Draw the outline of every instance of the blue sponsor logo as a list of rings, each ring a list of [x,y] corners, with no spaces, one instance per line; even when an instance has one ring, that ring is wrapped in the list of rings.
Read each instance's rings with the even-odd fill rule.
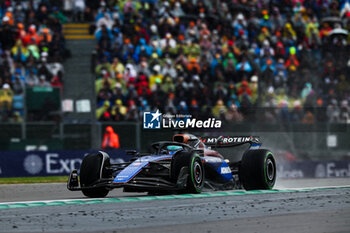
[[[144,112],[143,115],[143,128],[146,129],[160,129],[161,127],[161,118],[162,114],[161,114],[158,109],[156,112]]]

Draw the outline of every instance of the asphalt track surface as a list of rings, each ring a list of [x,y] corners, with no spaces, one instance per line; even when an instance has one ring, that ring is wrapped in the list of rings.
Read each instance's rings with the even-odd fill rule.
[[[341,233],[350,232],[350,178],[337,179],[285,180],[278,181],[276,191],[264,192],[246,192],[242,191],[216,192],[211,192],[198,195],[172,195],[147,197],[144,193],[136,194],[124,193],[118,190],[112,191],[106,199],[85,199],[80,192],[68,192],[64,184],[0,185],[0,232],[123,232],[127,233],[136,232],[257,232],[336,232]]]

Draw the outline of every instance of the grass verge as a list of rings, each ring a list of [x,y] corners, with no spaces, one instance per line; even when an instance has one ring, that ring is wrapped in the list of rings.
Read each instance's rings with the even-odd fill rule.
[[[67,182],[68,178],[68,176],[53,176],[51,177],[18,177],[4,178],[0,178],[0,184],[20,184],[39,183],[63,183]]]

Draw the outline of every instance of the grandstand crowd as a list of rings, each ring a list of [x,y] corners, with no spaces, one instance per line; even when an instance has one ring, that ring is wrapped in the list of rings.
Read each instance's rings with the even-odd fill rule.
[[[350,71],[349,49],[350,37],[350,0],[233,0],[229,1],[207,0],[203,1],[157,0],[73,0],[30,0],[26,1],[1,1],[0,8],[0,121],[22,122],[26,87],[63,87],[64,70],[61,62],[70,54],[66,48],[62,30],[68,16],[73,21],[91,21],[91,31],[95,34],[97,42],[92,61],[96,78],[95,85],[97,97],[96,118],[101,121],[141,121],[143,111],[159,110],[164,114],[190,114],[197,119],[218,118],[228,122],[260,121],[271,122],[301,122],[305,123],[324,122],[350,123]],[[28,115],[27,120],[46,120],[39,116]]]
[[[25,98],[25,92],[27,87],[63,87],[63,77],[64,71],[62,63],[63,59],[69,54],[65,48],[65,41],[62,32],[62,25],[66,22],[66,18],[56,4],[62,1],[37,1],[1,1],[0,8],[0,121],[5,122],[19,122],[23,121]],[[38,116],[34,115],[27,116],[27,120],[45,120],[45,113]]]
[[[201,119],[216,117],[228,122],[240,122],[254,120],[270,122],[286,121],[307,123],[320,122],[333,122],[350,123],[349,104],[350,99],[349,90],[350,71],[349,49],[350,9],[349,0],[279,0],[183,1],[179,0],[159,1],[131,1],[100,0],[95,10],[91,11],[93,16],[97,43],[93,54],[96,79],[96,91],[98,108],[96,112],[97,119],[101,121],[140,121],[142,111],[146,111],[159,109],[163,114],[190,114],[194,117]]]

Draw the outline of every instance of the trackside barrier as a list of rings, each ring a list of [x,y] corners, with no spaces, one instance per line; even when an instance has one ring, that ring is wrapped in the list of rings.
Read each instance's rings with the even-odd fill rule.
[[[343,160],[341,161],[311,161],[289,162],[283,162],[277,163],[277,176],[280,178],[327,178],[346,177],[350,177],[350,160]]]
[[[0,152],[0,177],[20,177],[43,176],[61,176],[68,175],[72,169],[79,169],[83,158],[88,153],[93,153],[98,151],[96,150],[74,150],[70,151],[41,151],[19,152]],[[116,149],[116,150],[106,151],[111,156],[111,162],[117,163],[127,161],[131,158],[126,154],[124,149]]]

